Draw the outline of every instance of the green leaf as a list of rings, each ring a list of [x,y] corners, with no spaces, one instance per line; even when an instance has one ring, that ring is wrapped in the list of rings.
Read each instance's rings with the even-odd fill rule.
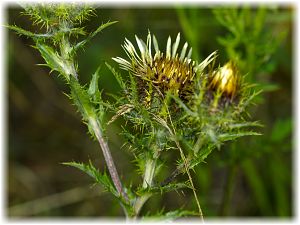
[[[122,90],[126,91],[127,90],[126,85],[126,83],[124,82],[122,77],[121,74],[117,73],[113,67],[111,66],[106,62],[105,63],[108,68],[112,73],[115,77],[118,83],[122,89]]]
[[[147,194],[158,194],[158,193],[162,194],[167,192],[176,191],[180,189],[187,188],[191,188],[190,184],[187,182],[183,183],[183,182],[179,183],[169,183],[168,185],[162,186],[156,186],[145,188],[139,188],[136,192],[137,194],[141,196]]]
[[[119,21],[114,21],[112,22],[108,22],[101,25],[93,32],[88,35],[85,39],[77,44],[76,45],[73,50],[75,52],[80,48],[81,48],[94,37],[100,32],[104,29],[118,22]]]
[[[80,170],[88,175],[94,179],[95,183],[101,184],[105,189],[107,191],[111,193],[118,198],[120,197],[111,180],[109,176],[105,173],[100,173],[92,164],[90,160],[88,164],[74,162],[70,162],[62,163],[64,165],[71,166],[76,168]]]
[[[63,60],[57,53],[53,48],[43,43],[37,42],[36,45],[36,47],[39,51],[47,64],[47,66],[51,68],[51,70],[56,71],[63,75],[66,79],[67,80],[69,80],[69,74],[67,74],[65,73]]]
[[[97,99],[98,96],[99,98],[100,92],[98,86],[98,82],[100,75],[99,71],[100,71],[101,66],[99,66],[94,74],[92,75],[92,79],[91,79],[88,91],[88,94],[95,99]]]
[[[101,93],[98,86],[98,83],[100,75],[99,71],[100,71],[101,66],[99,66],[96,71],[92,76],[92,78],[90,82],[89,88],[87,92],[90,97],[91,104],[92,104],[96,105],[92,108],[96,109],[97,118],[98,118],[101,124],[103,129],[105,129],[105,124],[103,121],[105,117],[106,109],[107,107],[111,107],[102,100]]]
[[[259,87],[258,88],[263,90],[265,92],[271,92],[276,91],[280,89],[280,85],[278,84],[261,84],[257,86]]]
[[[221,142],[220,135],[217,135],[217,134],[214,129],[210,127],[211,128],[207,128],[206,131],[207,135],[212,143],[219,148],[220,148]]]
[[[209,145],[205,147],[200,150],[198,154],[197,158],[193,159],[193,160],[190,167],[192,168],[194,167],[200,163],[205,161],[205,160],[215,147],[215,145]]]
[[[90,117],[95,118],[96,116],[94,110],[94,108],[91,102],[90,97],[86,89],[80,85],[78,81],[74,78],[71,76],[70,82],[71,92],[71,96],[75,104],[80,112],[82,116],[85,121],[89,121]]]
[[[52,38],[53,36],[53,35],[49,33],[43,34],[39,34],[33,33],[29,31],[25,30],[24,29],[19,27],[15,25],[6,25],[4,26],[16,32],[17,34],[27,36],[25,37],[29,37],[35,39],[48,38]]]
[[[261,134],[256,132],[250,131],[246,131],[244,132],[234,133],[230,133],[222,134],[218,135],[218,140],[224,142],[222,141],[227,141],[234,140],[240,137],[247,136],[258,136],[263,134]]]
[[[109,124],[113,122],[118,118],[123,115],[128,113],[135,108],[134,107],[134,106],[129,104],[125,104],[125,105],[120,106],[117,112],[116,113],[110,120],[107,124]]]
[[[175,220],[181,217],[192,216],[196,216],[199,214],[193,211],[191,211],[179,209],[178,210],[166,212],[167,213],[163,214],[165,212],[160,212],[155,215],[142,217],[142,220],[146,220],[145,221],[149,220],[153,220],[161,222],[170,222]]]
[[[230,130],[231,129],[243,128],[248,127],[263,127],[263,125],[256,121],[252,122],[247,122],[237,123],[231,124],[228,126]]]
[[[191,116],[196,117],[197,115],[198,114],[194,112],[187,107],[179,97],[175,96],[170,94],[170,97],[173,98],[180,107],[185,110],[185,112],[189,114]]]

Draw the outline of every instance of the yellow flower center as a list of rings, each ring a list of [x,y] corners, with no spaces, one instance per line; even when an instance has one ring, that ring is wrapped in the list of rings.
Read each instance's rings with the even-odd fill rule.
[[[210,85],[213,89],[216,89],[227,95],[232,98],[236,96],[239,86],[239,77],[237,69],[233,62],[230,61],[218,70],[217,71],[213,73],[212,78]]]
[[[161,56],[155,58],[152,65],[153,66],[149,65],[146,77],[152,80],[151,81],[161,87],[165,90],[173,90],[177,93],[185,90],[188,86],[193,80],[195,73],[193,66],[189,63],[185,61],[182,61],[176,57],[177,58],[169,58],[171,59],[166,58],[161,55]]]

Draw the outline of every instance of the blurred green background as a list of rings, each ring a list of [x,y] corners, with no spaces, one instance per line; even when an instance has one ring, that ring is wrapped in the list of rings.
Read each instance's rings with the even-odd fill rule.
[[[71,160],[86,162],[90,159],[103,171],[105,167],[102,155],[97,143],[90,140],[85,126],[75,108],[62,92],[69,93],[68,89],[55,73],[49,75],[49,69],[36,65],[44,62],[38,52],[31,47],[32,41],[23,37],[19,37],[11,31],[7,31],[6,55],[7,61],[8,106],[7,179],[7,216],[12,217],[72,217],[123,216],[122,211],[116,200],[107,193],[103,192],[100,187],[92,186],[90,178],[75,169],[59,164]],[[267,11],[265,27],[263,32],[272,32],[276,36],[284,29],[287,34],[271,57],[272,67],[251,76],[251,81],[265,85],[266,89],[259,100],[260,103],[251,110],[252,120],[258,120],[265,126],[259,129],[263,136],[243,138],[236,142],[224,145],[220,151],[214,151],[205,162],[199,166],[192,175],[205,217],[229,216],[234,217],[292,217],[294,213],[293,145],[292,140],[293,133],[292,96],[293,90],[292,79],[294,10],[292,6],[284,6],[278,7],[266,6],[272,9]],[[87,30],[93,30],[102,22],[118,20],[117,24],[108,28],[95,38],[78,56],[80,79],[82,83],[88,82],[93,72],[102,64],[100,87],[104,93],[115,93],[119,90],[117,82],[104,65],[105,60],[116,67],[111,57],[119,56],[126,57],[121,46],[125,37],[133,41],[135,34],[145,40],[148,30],[156,35],[161,48],[165,46],[168,35],[174,38],[181,31],[182,42],[186,40],[193,46],[193,58],[202,60],[214,50],[218,50],[221,64],[227,60],[226,50],[217,39],[228,35],[228,30],[224,28],[216,18],[212,8],[199,5],[154,7],[146,6],[99,6],[96,11],[97,15],[85,24]],[[125,143],[119,134],[122,121],[118,121],[108,130],[109,142],[121,178],[127,185],[141,182],[141,178],[137,177],[132,163],[133,157],[127,150],[120,147]],[[196,208],[192,192],[187,190],[182,193],[171,192],[163,196],[156,196],[147,203],[141,213],[156,212],[163,207],[167,210],[174,210],[181,206],[190,209]],[[21,9],[14,6],[7,6],[7,22],[31,30],[35,30],[26,16],[20,15]],[[166,168],[163,174],[167,175],[170,171]],[[251,10],[256,14],[256,7]]]

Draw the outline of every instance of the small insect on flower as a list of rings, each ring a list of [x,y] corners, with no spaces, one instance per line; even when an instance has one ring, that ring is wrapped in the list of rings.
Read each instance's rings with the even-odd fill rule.
[[[209,79],[209,82],[208,89],[218,95],[219,94],[225,102],[233,102],[238,96],[240,88],[240,77],[239,72],[236,65],[233,61],[230,61],[223,66],[212,72],[208,79]]]
[[[159,89],[162,94],[169,90],[174,94],[184,95],[191,92],[192,84],[197,72],[204,69],[216,56],[216,52],[214,52],[201,63],[197,65],[196,62],[191,59],[192,49],[191,47],[188,51],[188,46],[187,41],[183,46],[180,53],[177,52],[180,41],[180,34],[179,32],[174,43],[172,45],[171,37],[168,38],[165,53],[159,50],[158,43],[155,36],[151,36],[149,31],[146,44],[142,40],[135,36],[140,53],[139,55],[132,43],[126,39],[123,47],[129,59],[128,61],[120,57],[112,58],[119,64],[121,69],[129,71],[134,75],[140,78],[145,82],[150,82]],[[155,52],[153,55],[152,46],[153,45]]]

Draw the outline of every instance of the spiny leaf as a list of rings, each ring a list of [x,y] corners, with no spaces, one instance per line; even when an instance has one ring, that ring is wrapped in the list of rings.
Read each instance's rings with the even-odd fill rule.
[[[94,37],[100,32],[104,29],[118,22],[119,21],[114,21],[112,22],[108,22],[101,25],[93,32],[88,35],[85,39],[77,44],[76,45],[73,50],[75,52],[80,48],[81,48]]]
[[[117,81],[122,89],[122,90],[126,91],[127,90],[125,82],[123,80],[122,76],[118,73],[115,71],[115,69],[106,62],[105,63],[108,68],[112,73],[115,77]]]
[[[134,107],[135,106],[128,104],[124,104],[126,105],[122,105],[116,113],[107,124],[108,125],[113,122],[118,118],[123,115],[130,112]]]
[[[69,74],[65,73],[63,60],[57,53],[53,48],[43,43],[37,42],[36,45],[36,47],[40,52],[47,64],[51,69],[52,70],[58,71],[59,73],[63,75],[66,80],[69,80]]]
[[[161,222],[170,222],[175,220],[181,217],[192,216],[196,216],[199,214],[193,211],[191,211],[180,209],[178,209],[178,210],[166,212],[165,214],[162,210],[162,212],[159,212],[155,215],[148,216],[142,217],[142,220],[146,220],[145,221],[149,220],[153,220]]]
[[[100,92],[98,86],[98,82],[100,75],[100,70],[101,66],[99,66],[94,74],[92,75],[92,79],[91,79],[88,91],[88,93],[92,98],[97,99],[98,96],[99,98]]]
[[[195,117],[197,114],[188,108],[179,97],[172,95],[170,95],[176,102],[179,106],[185,110],[185,112],[186,112],[191,116]]]
[[[162,194],[168,192],[175,191],[179,189],[187,188],[191,188],[190,184],[188,183],[183,183],[177,182],[179,183],[170,183],[166,185],[162,186],[155,186],[146,188],[142,188],[142,187],[137,190],[136,193],[141,196],[147,194],[151,193],[152,194],[158,194],[158,193]]]
[[[221,141],[227,141],[234,140],[240,137],[247,136],[258,136],[263,134],[261,134],[256,132],[248,131],[249,132],[245,132],[233,133],[234,134],[230,133],[222,134],[218,135],[218,140]]]
[[[193,157],[189,165],[189,168],[192,169],[200,163],[206,162],[205,161],[205,160],[208,156],[217,146],[216,146],[213,144],[209,144],[203,148],[198,152],[197,157]]]
[[[105,173],[100,173],[92,164],[90,160],[88,164],[73,162],[69,162],[61,163],[64,165],[71,166],[76,168],[80,170],[88,175],[94,179],[95,183],[101,184],[105,189],[105,190],[110,192],[115,196],[118,198],[120,197],[111,180],[109,176]]]
[[[235,123],[231,124],[227,127],[229,127],[229,129],[234,129],[248,127],[262,127],[264,126],[256,121],[253,122],[249,122]]]
[[[86,89],[80,85],[78,81],[74,78],[72,76],[70,80],[71,92],[71,96],[75,104],[78,108],[85,121],[88,121],[90,117],[95,117],[95,114],[94,109],[91,103],[89,95]]]
[[[33,33],[29,31],[25,30],[24,29],[19,27],[15,25],[4,25],[8,28],[16,32],[17,34],[26,36],[27,37],[34,38],[32,39],[48,38],[52,38],[53,36],[53,35],[49,33],[43,34],[39,34]]]

